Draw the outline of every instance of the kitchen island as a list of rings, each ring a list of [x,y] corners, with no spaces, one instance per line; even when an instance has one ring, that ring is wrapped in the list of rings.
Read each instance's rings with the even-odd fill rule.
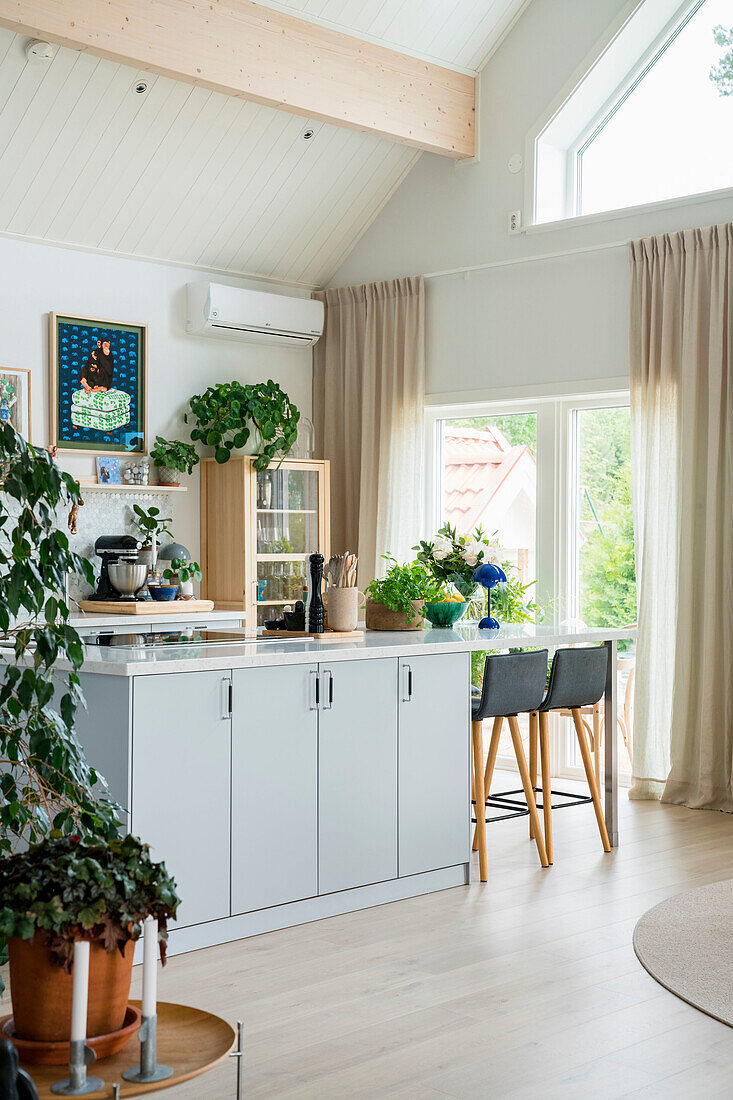
[[[227,638],[226,644],[126,645],[87,646],[81,681],[89,709],[79,714],[78,731],[90,762],[107,777],[113,795],[126,810],[126,827],[150,843],[155,857],[164,860],[178,881],[183,903],[171,937],[171,951],[186,951],[336,914],[470,882],[470,652],[605,641],[610,649],[605,729],[616,730],[616,645],[634,634],[632,630],[558,631],[548,627],[505,627],[495,633],[469,628],[374,634],[340,640]],[[613,844],[617,843],[616,738],[606,738],[606,817]]]

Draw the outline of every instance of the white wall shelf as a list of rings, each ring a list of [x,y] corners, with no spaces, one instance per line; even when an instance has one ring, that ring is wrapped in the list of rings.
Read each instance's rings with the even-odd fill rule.
[[[101,484],[95,481],[87,481],[82,478],[77,480],[80,488],[86,491],[93,491],[125,493],[133,494],[142,493],[187,493],[187,486],[178,486],[154,484],[141,485],[125,484]]]

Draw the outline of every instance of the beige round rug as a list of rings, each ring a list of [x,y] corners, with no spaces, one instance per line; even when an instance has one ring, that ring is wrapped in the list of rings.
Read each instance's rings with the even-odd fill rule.
[[[727,1025],[733,1026],[733,879],[699,888],[670,898],[651,909],[636,924],[633,939],[635,952],[641,963],[653,978],[678,997]]]

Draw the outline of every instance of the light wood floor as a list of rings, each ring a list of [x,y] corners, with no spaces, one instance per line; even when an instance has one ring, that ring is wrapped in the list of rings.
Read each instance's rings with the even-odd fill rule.
[[[733,816],[648,803],[628,803],[623,792],[621,848],[603,856],[590,806],[555,813],[555,867],[541,872],[524,818],[489,828],[490,881],[327,920],[171,959],[159,981],[160,998],[188,1002],[246,1023],[246,1099],[348,1100],[388,1097],[401,1100],[528,1098],[704,1097],[708,1100],[733,1097],[733,1030],[692,1009],[657,985],[638,964],[630,942],[637,917],[656,902],[687,888],[733,877]],[[176,1100],[230,1100],[233,1096],[233,1065],[226,1065],[175,1092]]]

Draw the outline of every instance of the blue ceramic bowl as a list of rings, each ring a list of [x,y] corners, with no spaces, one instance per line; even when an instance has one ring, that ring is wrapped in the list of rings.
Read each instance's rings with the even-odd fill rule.
[[[150,594],[153,600],[159,602],[175,600],[178,590],[178,585],[149,585]]]

